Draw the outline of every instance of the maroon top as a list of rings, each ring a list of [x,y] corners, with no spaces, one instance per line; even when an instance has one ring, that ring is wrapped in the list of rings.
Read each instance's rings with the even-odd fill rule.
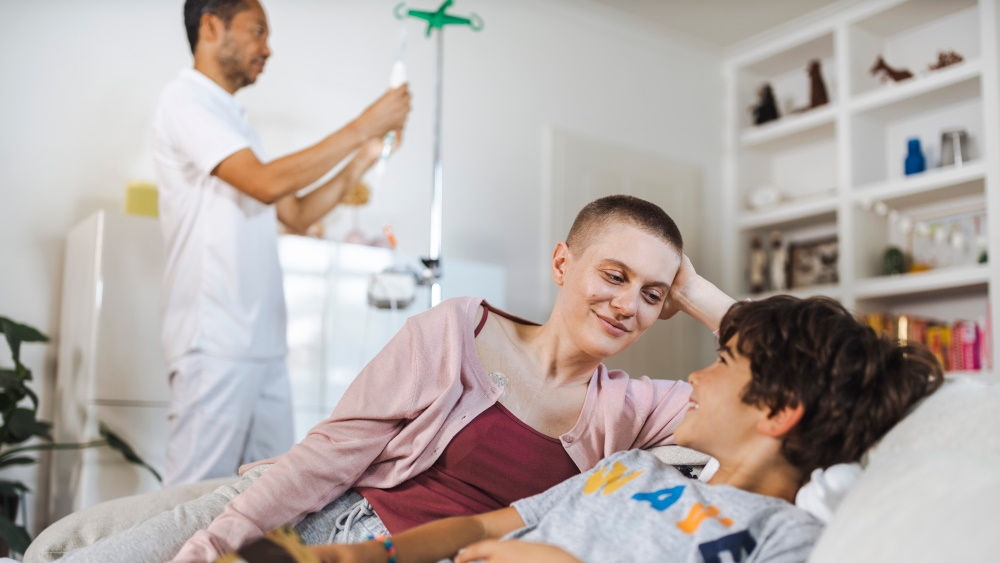
[[[506,507],[516,500],[537,494],[572,476],[579,474],[579,470],[559,440],[540,433],[520,420],[499,403],[495,403],[460,430],[429,469],[407,481],[388,489],[357,487],[356,491],[365,497],[391,533],[396,534],[421,524],[450,516],[471,515]],[[477,335],[485,323],[486,312],[484,307],[484,315],[475,331]]]
[[[355,489],[368,500],[391,534],[396,534],[423,523],[450,516],[471,515],[494,510],[507,506],[513,501],[539,493],[580,472],[559,440],[540,433],[518,419],[499,403],[495,403],[459,432],[430,469],[392,488],[384,490],[366,487]]]

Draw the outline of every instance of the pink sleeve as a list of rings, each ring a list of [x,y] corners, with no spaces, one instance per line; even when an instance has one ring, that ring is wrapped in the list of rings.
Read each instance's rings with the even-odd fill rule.
[[[296,523],[309,513],[317,511],[351,487],[405,425],[436,399],[440,400],[441,386],[433,373],[440,362],[429,361],[441,346],[423,335],[437,333],[440,314],[424,314],[410,319],[393,339],[359,374],[329,417],[315,426],[304,439],[285,454],[251,486],[227,505],[223,513],[213,521],[206,531],[200,531],[183,546],[174,561],[206,561],[237,548],[249,540],[287,523]]]
[[[686,381],[656,380],[644,377],[633,380],[629,395],[637,417],[644,421],[637,435],[633,448],[645,449],[661,445],[674,444],[673,432],[682,420],[690,398],[691,387]]]
[[[602,364],[591,384],[591,389],[580,424],[564,437],[568,452],[582,471],[590,470],[598,461],[616,452],[632,449],[644,449],[659,445],[673,444],[673,431],[681,421],[690,397],[690,386],[686,381],[654,380],[644,376],[633,380],[622,370],[607,370]]]

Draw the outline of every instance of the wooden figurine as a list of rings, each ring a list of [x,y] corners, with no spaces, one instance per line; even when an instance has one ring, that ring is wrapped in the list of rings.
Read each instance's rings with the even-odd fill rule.
[[[939,52],[937,61],[929,66],[929,70],[936,70],[964,61],[963,57],[954,51],[950,50],[948,51],[943,51]]]
[[[751,108],[753,113],[753,120],[755,125],[759,125],[779,118],[780,117],[772,88],[769,83],[764,83],[758,91],[758,103]]]
[[[770,268],[769,267],[770,279],[770,285],[769,289],[772,291],[784,291],[788,289],[788,277],[787,273],[788,265],[788,257],[787,250],[782,240],[781,233],[775,230],[771,235]]]
[[[821,64],[819,60],[812,60],[807,68],[807,73],[810,80],[810,101],[808,105],[794,110],[796,112],[802,112],[827,104],[829,100],[825,84],[823,80],[821,69]]]
[[[755,294],[763,292],[766,288],[765,279],[767,264],[767,256],[760,236],[754,236],[751,241],[751,246],[749,264],[749,272],[750,292]]]
[[[888,78],[896,82],[908,79],[913,77],[913,75],[909,70],[903,69],[895,69],[891,67],[886,63],[881,55],[879,55],[870,71],[873,76],[876,76],[879,72],[883,72],[882,80],[884,81]]]

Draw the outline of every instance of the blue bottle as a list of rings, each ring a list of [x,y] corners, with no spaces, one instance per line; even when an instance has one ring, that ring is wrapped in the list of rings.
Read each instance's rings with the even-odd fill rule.
[[[906,157],[904,163],[904,170],[905,176],[922,172],[926,169],[926,161],[921,149],[920,139],[911,137],[908,141],[908,148]]]

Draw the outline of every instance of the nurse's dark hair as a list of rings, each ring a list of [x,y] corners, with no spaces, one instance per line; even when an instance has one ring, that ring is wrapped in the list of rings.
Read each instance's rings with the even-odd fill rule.
[[[235,15],[249,7],[248,0],[186,0],[183,11],[186,32],[192,54],[194,53],[198,42],[198,34],[202,15],[208,13],[213,14],[220,18],[228,29]]]
[[[826,297],[796,298],[783,294],[758,301],[740,302],[733,305],[722,319],[719,334],[720,347],[726,346],[736,337],[736,352],[749,359],[752,377],[742,394],[742,402],[775,411],[803,404],[803,417],[783,438],[782,453],[787,461],[800,470],[804,482],[814,469],[857,460],[913,408],[920,400],[937,390],[943,384],[943,371],[936,357],[921,344],[899,341],[878,335],[872,328],[856,319],[838,302]]]
[[[597,234],[610,225],[626,223],[653,234],[683,253],[683,240],[679,229],[673,219],[661,208],[655,204],[633,196],[619,194],[600,198],[586,205],[577,215],[566,238],[566,243],[573,251],[580,251],[588,246]]]

